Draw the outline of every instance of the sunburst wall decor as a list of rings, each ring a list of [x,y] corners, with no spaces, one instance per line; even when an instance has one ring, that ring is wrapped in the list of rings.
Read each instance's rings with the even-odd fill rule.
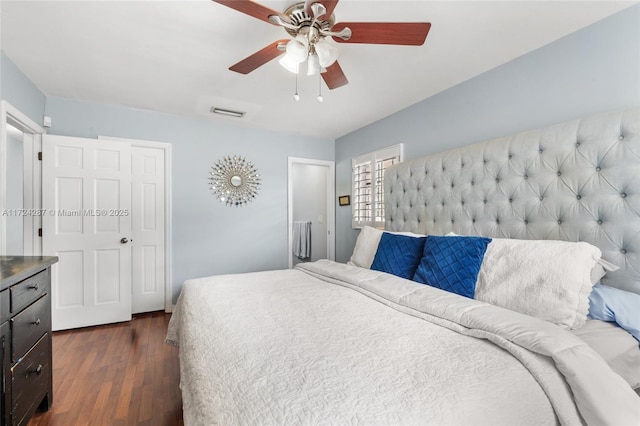
[[[261,178],[254,164],[243,157],[237,156],[227,156],[217,162],[211,169],[209,179],[210,186],[214,194],[219,201],[224,203],[228,206],[242,206],[252,201],[256,198],[260,185]]]

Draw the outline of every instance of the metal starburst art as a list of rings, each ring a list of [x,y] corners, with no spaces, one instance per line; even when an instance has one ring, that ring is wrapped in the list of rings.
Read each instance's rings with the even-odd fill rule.
[[[256,198],[260,185],[261,179],[254,164],[243,157],[237,156],[227,156],[217,162],[211,169],[209,179],[209,184],[211,189],[218,200],[224,203],[228,206],[242,206],[252,201]]]

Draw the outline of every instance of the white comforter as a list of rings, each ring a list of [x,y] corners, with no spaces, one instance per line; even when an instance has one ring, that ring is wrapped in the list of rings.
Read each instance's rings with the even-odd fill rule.
[[[181,376],[185,425],[231,424],[289,425],[298,424],[536,424],[640,424],[640,398],[595,352],[576,336],[550,323],[382,273],[328,261],[300,264],[297,269],[203,278],[185,282],[169,327],[167,341],[180,346]]]

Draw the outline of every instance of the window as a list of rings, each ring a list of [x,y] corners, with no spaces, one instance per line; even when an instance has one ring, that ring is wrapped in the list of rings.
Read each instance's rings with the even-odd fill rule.
[[[382,228],[385,222],[384,205],[384,173],[387,168],[402,161],[402,143],[390,147],[356,157],[352,159],[352,196],[353,200],[352,207],[352,227],[359,228],[367,225]]]

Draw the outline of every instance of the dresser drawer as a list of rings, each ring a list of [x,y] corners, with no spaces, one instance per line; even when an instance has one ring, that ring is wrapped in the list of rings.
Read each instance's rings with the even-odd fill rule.
[[[49,280],[49,270],[47,269],[15,285],[10,288],[11,304],[11,312],[15,314],[46,293]]]
[[[10,318],[11,314],[10,307],[10,291],[11,290],[7,289],[0,292],[0,324]]]
[[[21,312],[11,319],[12,331],[12,361],[15,362],[27,352],[49,329],[50,307],[50,298],[46,295],[39,299],[26,309]]]
[[[14,425],[26,424],[29,418],[48,391],[51,378],[50,351],[50,339],[48,334],[45,334],[29,352],[22,359],[19,363],[15,364],[11,370],[11,376],[13,392],[12,398],[11,423]]]

